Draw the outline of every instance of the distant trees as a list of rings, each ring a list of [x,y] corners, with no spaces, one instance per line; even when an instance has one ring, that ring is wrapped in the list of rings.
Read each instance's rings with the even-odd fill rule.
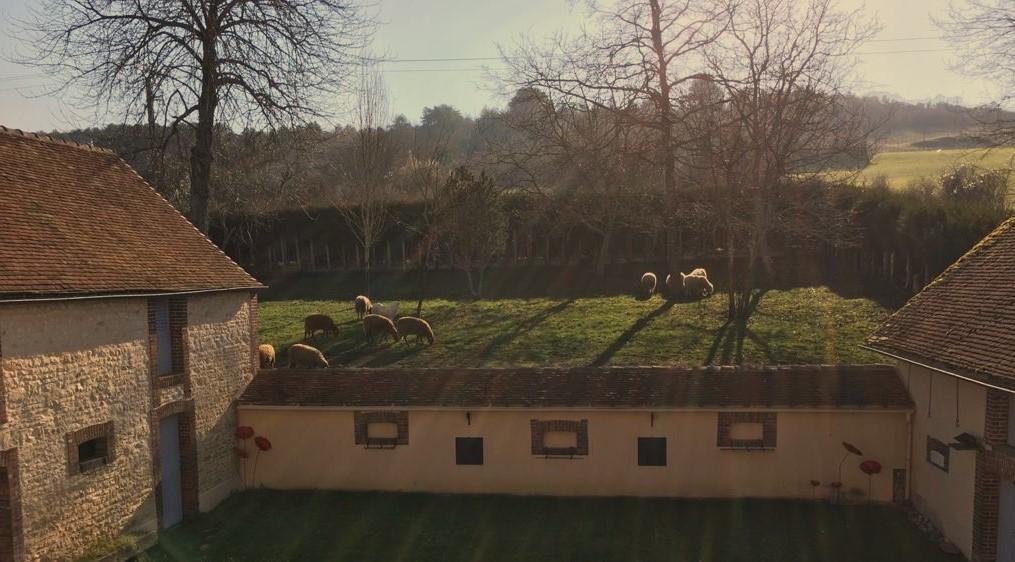
[[[35,49],[24,61],[62,75],[66,92],[79,88],[86,103],[107,105],[123,112],[126,121],[147,122],[153,131],[157,122],[170,137],[183,126],[194,129],[190,150],[189,215],[199,229],[208,232],[216,129],[218,123],[269,126],[298,125],[323,113],[323,98],[343,90],[352,65],[373,31],[373,23],[365,8],[352,0],[237,0],[182,1],[146,0],[43,0],[36,9],[34,21],[27,30]]]

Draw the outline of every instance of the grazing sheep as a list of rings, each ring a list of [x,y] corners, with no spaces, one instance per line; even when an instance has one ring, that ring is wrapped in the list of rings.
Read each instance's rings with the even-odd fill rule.
[[[431,346],[435,340],[432,328],[428,322],[422,319],[414,317],[403,317],[398,319],[397,324],[397,331],[404,342],[410,334],[416,336],[416,342],[419,343],[424,337]]]
[[[314,314],[306,317],[304,321],[305,330],[304,339],[308,339],[312,338],[315,332],[320,331],[325,335],[331,334],[337,336],[338,330],[334,322],[329,316],[322,314]]]
[[[360,294],[354,299],[355,308],[358,318],[362,320],[364,316],[372,312],[373,306],[369,298]]]
[[[711,295],[715,289],[712,284],[706,277],[698,275],[689,275],[681,273],[681,279],[685,296],[704,297]]]
[[[682,284],[677,284],[676,278],[668,274],[665,279],[665,284],[668,294],[671,298],[677,294],[679,289],[681,292],[683,289]]]
[[[687,275],[692,276],[699,276],[708,278],[707,277],[707,273],[705,269],[703,268],[697,268],[693,270]]]
[[[276,355],[274,347],[270,344],[260,344],[258,347],[259,362],[260,368],[274,368]]]
[[[318,367],[325,368],[329,366],[328,362],[320,351],[314,347],[302,344],[294,344],[288,348],[288,365],[290,368],[297,367],[304,367],[311,368]]]
[[[655,291],[657,283],[657,278],[655,274],[651,272],[647,272],[642,275],[641,280],[641,285],[646,294],[647,297],[651,297],[651,296]]]
[[[363,327],[364,333],[368,339],[372,341],[379,335],[382,339],[386,336],[390,336],[395,343],[399,338],[397,330],[394,323],[388,318],[384,316],[373,314],[369,314],[363,317]]]

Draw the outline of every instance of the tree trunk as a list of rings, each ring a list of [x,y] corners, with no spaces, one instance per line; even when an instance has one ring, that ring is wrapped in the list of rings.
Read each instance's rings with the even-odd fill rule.
[[[429,251],[425,247],[421,253],[420,260],[419,283],[419,298],[418,298],[416,315],[418,318],[422,318],[422,308],[426,290],[427,270],[427,266]]]
[[[210,194],[210,185],[213,155],[215,116],[218,101],[216,77],[217,69],[217,57],[215,41],[218,31],[214,20],[208,19],[202,51],[202,81],[198,107],[198,121],[195,137],[195,143],[191,151],[191,177],[190,210],[191,220],[200,231],[207,234],[209,226],[209,217],[208,213]]]
[[[599,254],[597,259],[596,274],[600,278],[604,278],[606,263],[609,257],[610,248],[613,234],[612,229],[607,229],[602,236],[602,242],[599,250]]]
[[[674,194],[676,190],[675,161],[673,142],[672,111],[670,96],[670,87],[668,73],[668,65],[662,33],[660,1],[656,0],[650,0],[651,29],[650,31],[653,50],[656,57],[656,66],[660,97],[658,106],[661,137],[662,162],[664,169],[664,186],[667,193]]]
[[[477,292],[476,292],[472,274],[471,267],[466,266],[462,268],[465,274],[467,281],[468,289],[470,294],[473,298],[477,298]]]

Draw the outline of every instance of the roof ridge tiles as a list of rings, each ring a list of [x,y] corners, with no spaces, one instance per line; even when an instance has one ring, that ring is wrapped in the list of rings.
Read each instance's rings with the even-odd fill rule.
[[[0,125],[0,134],[6,134],[12,136],[43,142],[47,142],[81,149],[104,154],[116,154],[111,149],[91,144],[85,144],[51,135],[42,133],[29,132]]]

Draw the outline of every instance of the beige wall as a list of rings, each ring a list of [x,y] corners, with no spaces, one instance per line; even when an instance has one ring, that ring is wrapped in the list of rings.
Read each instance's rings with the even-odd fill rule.
[[[147,307],[142,298],[51,303],[0,305],[0,330],[8,421],[0,432],[0,449],[18,448],[25,558],[30,559],[61,559],[82,551],[96,541],[127,528],[154,529],[156,515],[151,490],[153,479],[149,438],[150,385],[148,376]],[[115,459],[112,464],[84,474],[68,476],[65,435],[71,431],[111,420],[115,423]]]
[[[960,547],[967,558],[971,557],[976,452],[950,450],[949,471],[945,472],[926,461],[926,440],[928,435],[946,443],[952,442],[956,435],[966,432],[983,437],[986,401],[986,389],[982,386],[902,362],[898,366],[900,376],[907,385],[916,406],[913,422],[913,474],[911,494],[915,506],[935,523],[950,540]]]
[[[25,559],[46,560],[73,558],[91,544],[124,531],[148,531],[156,529],[150,419],[152,403],[149,375],[147,298],[124,298],[23,304],[0,304],[0,347],[9,421],[0,427],[0,450],[18,448]],[[229,292],[188,297],[187,343],[196,421],[200,509],[208,510],[237,486],[237,463],[232,451],[235,422],[234,400],[252,376],[248,292]],[[115,428],[115,459],[112,464],[81,475],[68,476],[65,435],[72,431],[111,420]],[[185,398],[182,386],[160,391],[162,403]]]
[[[353,412],[344,410],[268,409],[240,406],[240,422],[272,440],[273,448],[258,459],[256,485],[285,489],[309,488],[522,494],[718,497],[812,497],[811,479],[823,482],[818,494],[828,496],[831,490],[823,485],[835,480],[837,467],[845,452],[840,442],[848,439],[884,465],[884,472],[874,478],[874,498],[880,501],[891,500],[892,468],[905,468],[906,413],[780,412],[778,416],[778,442],[775,451],[751,452],[721,450],[716,446],[717,412],[700,411],[657,413],[652,427],[649,412],[619,411],[472,411],[472,425],[467,425],[464,411],[409,411],[409,445],[389,450],[368,450],[354,444]],[[545,459],[531,454],[530,419],[589,419],[589,456],[580,460]],[[637,437],[667,437],[668,467],[637,467]],[[485,462],[484,466],[455,466],[454,437],[484,437]],[[858,470],[859,458],[848,459],[843,478],[846,488],[867,491],[867,477]]]

